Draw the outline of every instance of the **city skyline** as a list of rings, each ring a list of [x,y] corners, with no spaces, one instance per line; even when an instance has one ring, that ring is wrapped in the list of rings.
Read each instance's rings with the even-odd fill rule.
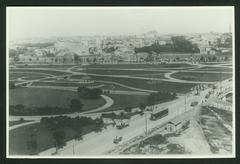
[[[39,37],[68,36],[83,36],[106,35],[140,35],[149,31],[154,30],[161,34],[177,34],[199,33],[218,32],[223,33],[233,31],[233,14],[234,12],[233,7],[184,7],[178,8],[170,7],[158,8],[160,7],[144,8],[135,7],[115,8],[104,7],[99,8],[89,7],[81,8],[75,7],[71,8],[57,7],[27,7],[17,8],[11,7],[7,9],[7,14],[8,36],[10,39],[29,38]],[[153,21],[152,18],[156,18]]]

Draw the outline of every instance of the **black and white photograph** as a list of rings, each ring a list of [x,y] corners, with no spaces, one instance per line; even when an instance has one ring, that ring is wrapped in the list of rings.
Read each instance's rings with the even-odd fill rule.
[[[235,46],[234,42],[235,36],[234,6],[150,7],[23,7],[6,7],[6,21],[7,39],[6,68],[7,72],[6,85],[7,90],[6,101],[7,106],[6,113],[6,152],[8,158],[224,158],[235,158]]]

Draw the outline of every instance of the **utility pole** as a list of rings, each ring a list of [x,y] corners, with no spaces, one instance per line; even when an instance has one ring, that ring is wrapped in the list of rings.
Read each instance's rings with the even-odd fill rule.
[[[73,140],[73,155],[75,155],[75,151],[74,142]]]
[[[186,102],[186,98],[187,94],[185,94],[185,113],[187,109]]]
[[[145,124],[146,136],[148,134],[147,127],[147,113],[145,111]]]

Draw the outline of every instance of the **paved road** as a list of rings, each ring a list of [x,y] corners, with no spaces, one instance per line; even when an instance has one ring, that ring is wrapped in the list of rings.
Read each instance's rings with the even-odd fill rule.
[[[84,139],[83,140],[78,142],[76,140],[74,145],[75,149],[75,155],[82,155],[80,156],[89,155],[99,155],[104,154],[111,149],[112,149],[117,145],[113,144],[113,140],[115,136],[123,136],[123,140],[122,142],[128,141],[128,140],[133,138],[144,133],[145,127],[145,117],[143,116],[139,116],[130,121],[130,126],[121,130],[116,130],[118,129],[111,128],[101,133],[97,134],[93,137],[84,137]],[[185,107],[185,96],[183,96],[176,100],[169,102],[161,104],[161,107],[168,107],[169,111],[169,115],[163,118],[156,121],[150,121],[149,118],[150,115],[147,115],[148,119],[148,129],[150,129],[161,124],[165,123],[171,119],[189,110],[195,109],[189,105],[193,101],[198,101],[199,103],[204,99],[204,95],[209,91],[207,90],[203,91],[199,96],[188,95],[186,98],[186,110]],[[73,150],[72,143],[75,141],[70,141],[65,148],[60,151],[60,155],[73,155]],[[52,155],[50,154],[54,152],[54,149],[49,149],[39,154],[42,155]]]
[[[18,128],[21,127],[33,124],[38,123],[41,121],[39,120],[33,120],[33,121],[19,124],[11,126],[9,128],[10,131]],[[18,118],[18,120],[19,120],[19,119]]]
[[[113,149],[117,145],[113,144],[113,140],[115,136],[123,136],[123,140],[122,143],[131,139],[144,133],[145,127],[145,116],[138,116],[130,120],[130,126],[121,130],[118,130],[111,127],[104,131],[100,133],[93,133],[89,134],[81,141],[68,141],[67,146],[60,150],[59,155],[64,156],[69,156],[76,155],[84,157],[87,157],[106,154],[109,150]],[[205,95],[212,89],[206,89],[200,92],[200,95],[194,97],[191,93],[185,97],[185,96],[180,97],[179,99],[161,104],[161,107],[168,107],[169,111],[169,115],[159,120],[155,121],[150,121],[148,116],[148,129],[152,128],[165,123],[171,119],[184,113],[190,110],[193,110],[197,107],[190,107],[190,103],[194,101],[198,101],[200,105],[202,101],[205,101]],[[55,150],[52,148],[40,153],[40,155],[45,156],[51,155]],[[226,87],[232,84],[225,81]],[[74,145],[74,155],[73,152],[73,143]],[[186,103],[186,109],[185,106],[185,101]],[[185,100],[186,97],[186,102]]]

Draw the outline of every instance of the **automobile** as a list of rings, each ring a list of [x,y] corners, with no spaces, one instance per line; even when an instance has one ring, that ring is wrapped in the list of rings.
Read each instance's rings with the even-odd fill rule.
[[[116,136],[113,141],[114,144],[119,144],[117,143],[121,142],[123,137],[121,135],[120,137]]]
[[[197,105],[199,103],[196,101],[192,102],[191,105],[192,107]]]
[[[207,100],[210,96],[210,94],[207,94],[205,97]]]
[[[123,120],[121,121],[116,123],[117,130],[118,129],[122,129],[128,126],[129,126],[129,120]]]

